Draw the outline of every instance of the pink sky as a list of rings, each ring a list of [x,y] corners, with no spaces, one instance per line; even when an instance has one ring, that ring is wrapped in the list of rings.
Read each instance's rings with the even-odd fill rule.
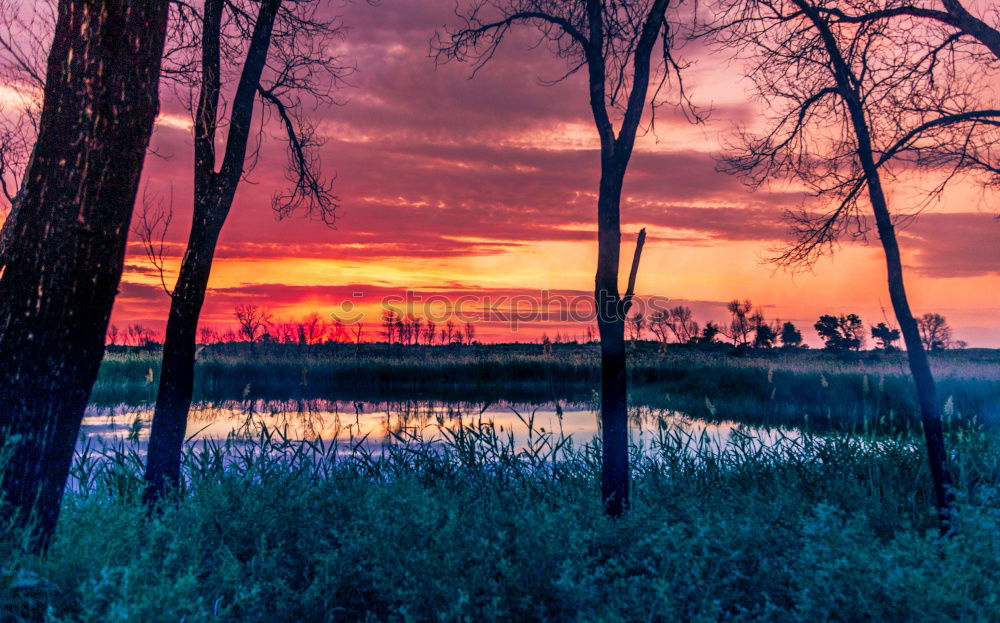
[[[453,22],[453,2],[393,0],[376,6],[354,1],[341,10],[349,31],[341,46],[344,59],[358,68],[341,96],[343,104],[313,113],[326,142],[321,152],[325,171],[334,175],[341,208],[336,230],[298,217],[277,222],[270,208],[270,195],[283,184],[284,146],[278,139],[265,142],[258,166],[240,189],[222,237],[202,320],[220,328],[233,324],[232,306],[243,301],[269,307],[278,318],[336,311],[345,298],[357,302],[376,324],[380,297],[409,290],[448,297],[561,290],[587,296],[596,264],[595,193],[598,176],[596,139],[580,76],[547,88],[538,79],[558,77],[563,66],[541,49],[529,49],[527,36],[512,37],[492,63],[472,79],[469,65],[437,65],[428,56],[428,42],[435,30]],[[640,138],[626,181],[623,208],[623,257],[629,258],[636,231],[645,226],[649,235],[638,282],[638,293],[692,305],[698,321],[723,320],[725,300],[749,298],[763,306],[768,317],[795,321],[815,344],[812,324],[821,313],[858,313],[871,324],[880,321],[889,305],[879,244],[845,244],[833,259],[822,260],[813,271],[792,275],[762,261],[786,233],[781,211],[803,205],[802,195],[778,188],[751,194],[735,179],[716,171],[716,159],[736,123],[753,123],[759,115],[737,70],[693,46],[683,52],[696,63],[686,76],[694,101],[714,110],[709,123],[695,128],[670,108],[658,110],[655,130]],[[995,198],[967,185],[948,194],[901,233],[913,310],[942,312],[970,345],[1000,347],[1000,223],[995,218]],[[166,94],[154,141],[157,156],[147,159],[146,184],[151,191],[173,195],[175,218],[167,239],[171,282],[189,227],[191,196],[191,139],[188,113]],[[168,300],[134,242],[112,322],[164,326]],[[546,321],[524,325],[513,335],[502,325],[482,325],[481,339],[535,339],[543,332],[582,335],[583,328]],[[912,188],[892,188],[897,204],[908,204]]]

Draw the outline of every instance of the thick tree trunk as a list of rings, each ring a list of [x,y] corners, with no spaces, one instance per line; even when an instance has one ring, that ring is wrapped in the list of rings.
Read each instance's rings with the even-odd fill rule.
[[[620,258],[620,200],[625,167],[616,162],[613,158],[602,158],[602,173],[598,202],[598,263],[595,281],[595,303],[598,314],[598,326],[601,342],[602,377],[601,408],[602,436],[602,497],[606,514],[612,517],[620,517],[629,505],[629,469],[627,387],[624,329],[625,325],[624,304],[618,289],[618,277]]]
[[[216,212],[213,217],[196,218],[192,226],[187,248],[173,293],[163,348],[161,371],[147,455],[144,500],[147,504],[154,504],[170,489],[179,486],[181,452],[193,390],[197,328],[210,275],[215,249],[225,216]],[[213,213],[210,208],[196,209],[195,214]]]
[[[10,454],[2,475],[3,508],[0,519],[33,524],[36,548],[44,549],[53,533],[86,402],[103,354],[105,333],[123,267],[127,234],[145,153],[158,107],[158,78],[166,28],[168,1],[129,2],[125,0],[63,0],[59,5],[57,22],[47,67],[44,101],[33,158],[27,171],[10,245],[5,245],[5,267],[0,283],[0,443]]]

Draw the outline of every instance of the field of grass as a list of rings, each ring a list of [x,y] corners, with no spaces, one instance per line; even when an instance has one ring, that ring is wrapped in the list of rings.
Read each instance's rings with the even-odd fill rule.
[[[561,401],[589,402],[599,387],[599,354],[597,345],[558,344],[547,355],[539,345],[498,345],[463,347],[391,347],[381,344],[308,346],[226,344],[203,349],[197,362],[195,399],[213,401],[240,399],[334,398],[347,400],[420,399],[488,402],[498,400],[530,402]],[[679,347],[661,354],[653,343],[640,343],[629,352],[632,403],[675,410],[706,420],[728,419],[757,424],[809,427],[815,430],[861,430],[877,426],[890,430],[914,427],[916,404],[903,353],[855,353],[839,356],[819,351],[777,351],[737,356],[730,350],[703,351]],[[1000,425],[1000,350],[964,350],[935,354],[932,358],[942,402],[950,416]],[[154,400],[159,367],[158,353],[133,351],[108,354],[91,398],[95,404],[142,403]]]
[[[444,445],[397,441],[374,453],[349,446],[291,443],[263,430],[250,442],[235,439],[185,454],[183,495],[149,516],[139,502],[140,460],[124,448],[78,457],[55,543],[44,559],[24,554],[17,534],[7,530],[0,537],[0,609],[4,621],[568,621],[1000,621],[1000,459],[991,434],[966,428],[949,439],[962,511],[956,536],[943,540],[936,533],[922,448],[912,437],[847,434],[789,437],[772,446],[740,435],[724,450],[665,429],[634,460],[635,505],[625,519],[610,522],[599,512],[598,448],[536,434],[530,447],[517,449],[487,427],[453,431]]]

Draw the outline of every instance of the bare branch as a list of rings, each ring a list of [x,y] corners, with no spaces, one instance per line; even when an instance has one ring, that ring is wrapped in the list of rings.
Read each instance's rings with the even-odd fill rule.
[[[173,217],[173,190],[171,186],[169,201],[164,201],[160,195],[152,195],[148,192],[148,188],[144,189],[141,201],[141,207],[133,217],[132,231],[140,240],[148,260],[157,271],[162,289],[168,296],[172,297],[173,293],[166,283],[164,256],[166,235]]]
[[[262,98],[276,110],[285,128],[288,142],[288,178],[292,185],[290,190],[275,195],[271,205],[280,217],[285,217],[297,210],[302,210],[307,216],[317,218],[332,227],[336,220],[337,198],[332,191],[332,181],[324,182],[319,175],[320,165],[319,158],[314,149],[320,145],[313,128],[306,125],[299,119],[297,123],[287,106],[270,90],[260,88],[259,92]]]

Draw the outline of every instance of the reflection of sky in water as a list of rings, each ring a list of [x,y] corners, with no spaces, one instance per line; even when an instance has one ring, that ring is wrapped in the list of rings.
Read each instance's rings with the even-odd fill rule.
[[[391,435],[404,439],[441,439],[443,428],[451,430],[468,425],[491,425],[503,440],[512,434],[516,445],[526,445],[530,426],[535,435],[547,433],[571,437],[577,445],[589,442],[599,433],[599,414],[592,405],[570,404],[523,405],[506,403],[478,404],[419,401],[365,402],[311,400],[307,401],[230,401],[221,403],[192,405],[186,435],[191,440],[223,440],[233,434],[256,437],[264,426],[291,440],[339,439],[344,442],[365,438],[366,444],[378,444]],[[674,411],[639,407],[630,411],[632,443],[647,445],[659,433],[667,433],[721,449],[736,436],[753,436],[766,444],[790,433],[750,427],[729,421],[715,423],[692,419]],[[114,408],[87,407],[81,431],[81,442],[88,438],[93,448],[120,443],[137,433],[137,448],[142,449],[148,439],[152,414],[151,408],[122,405]]]

